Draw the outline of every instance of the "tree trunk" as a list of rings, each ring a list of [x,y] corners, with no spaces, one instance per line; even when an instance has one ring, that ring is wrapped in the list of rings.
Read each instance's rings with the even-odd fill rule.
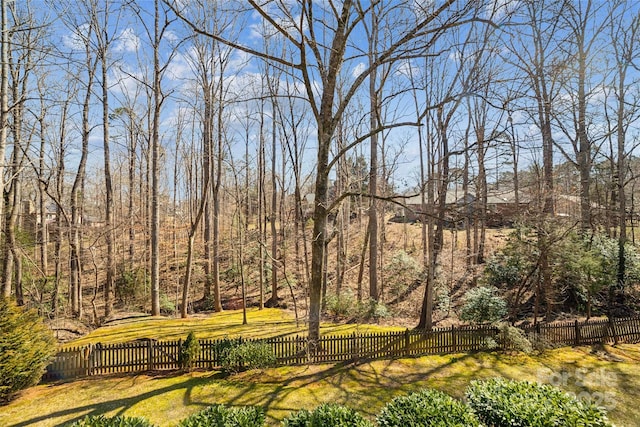
[[[1,35],[0,52],[0,159],[5,159],[5,155],[7,143],[8,129],[9,99],[9,57],[10,53],[9,42],[8,5],[11,0],[0,0],[0,14],[1,26],[0,31]],[[0,161],[0,189],[4,189],[5,185],[5,166],[4,161]],[[1,296],[5,298],[9,298],[11,294],[11,289],[3,279]],[[4,195],[0,193],[0,218],[5,218],[5,202]],[[3,252],[6,258],[9,251],[5,248]]]
[[[160,37],[159,26],[159,0],[154,0],[154,30],[153,53],[153,90],[151,142],[151,217],[150,244],[151,248],[150,261],[151,273],[150,271],[151,287],[151,312],[152,316],[160,316],[160,281],[159,272],[160,254],[159,245],[160,233],[159,210],[159,184],[160,178],[159,174],[160,150],[159,132],[160,122],[161,99],[160,84],[161,72],[159,60]]]
[[[107,248],[106,267],[106,275],[104,288],[105,318],[110,317],[113,307],[113,300],[112,296],[113,292],[115,277],[115,242],[113,218],[114,205],[113,194],[113,188],[111,172],[109,118],[109,94],[106,51],[105,45],[101,54],[102,87],[103,127],[104,172],[105,184],[105,239]]]
[[[278,183],[276,167],[277,137],[277,132],[276,121],[272,120],[272,132],[271,136],[272,146],[271,171],[271,203],[270,216],[271,246],[271,289],[270,306],[278,306],[278,270],[279,266],[278,255],[278,235],[276,226],[277,214],[277,183]],[[274,118],[276,114],[275,96],[272,100],[272,114]]]

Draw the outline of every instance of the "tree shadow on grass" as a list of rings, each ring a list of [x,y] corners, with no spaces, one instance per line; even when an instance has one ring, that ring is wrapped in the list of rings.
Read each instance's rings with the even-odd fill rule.
[[[419,373],[403,372],[389,368],[397,363],[393,360],[377,361],[341,362],[324,367],[316,365],[298,368],[303,371],[285,378],[278,376],[270,378],[268,373],[259,372],[238,374],[235,378],[249,388],[232,396],[228,395],[225,403],[229,405],[253,405],[263,407],[269,416],[269,421],[274,423],[280,420],[273,417],[273,412],[284,413],[293,412],[303,408],[312,409],[320,404],[329,402],[341,404],[355,408],[364,415],[373,418],[382,406],[402,391],[415,391],[414,383],[436,375],[453,365],[474,356],[463,354],[450,358],[448,362]],[[253,393],[257,387],[272,385],[268,394]],[[200,404],[208,404],[202,400]],[[233,375],[229,379],[234,380]]]
[[[189,400],[193,389],[207,383],[218,375],[214,375],[207,377],[184,377],[184,380],[169,386],[153,389],[135,396],[119,398],[75,407],[41,415],[9,426],[14,427],[33,426],[45,421],[51,421],[59,418],[65,421],[61,421],[55,425],[69,425],[88,416],[95,416],[104,415],[116,411],[115,415],[124,415],[126,411],[134,406],[143,402],[148,399],[167,393],[184,390],[183,403],[190,404]],[[77,398],[82,401],[83,396],[69,396],[70,399]],[[90,381],[98,380],[98,378],[92,378]],[[178,373],[174,376],[179,376],[183,373]]]
[[[150,400],[177,392],[181,403],[174,397],[168,402],[183,406],[189,413],[218,402],[228,405],[250,405],[262,407],[267,412],[269,425],[275,425],[287,414],[303,408],[311,409],[323,403],[331,402],[353,407],[372,419],[386,403],[396,396],[428,387],[440,389],[460,399],[470,380],[495,376],[502,376],[508,378],[536,375],[535,369],[545,368],[545,360],[530,360],[523,356],[510,357],[500,353],[461,353],[453,355],[385,360],[352,362],[322,365],[313,365],[249,371],[234,375],[215,372],[198,376],[183,376],[180,372],[144,375],[151,380],[175,377],[176,383],[142,392],[136,396],[116,398],[98,403],[82,405],[33,418],[14,425],[27,426],[58,419],[70,423],[90,415],[116,414],[123,415],[131,408]],[[634,383],[626,371],[614,371],[620,383]],[[549,368],[567,367],[566,361],[555,361]],[[520,362],[526,364],[518,368]]]

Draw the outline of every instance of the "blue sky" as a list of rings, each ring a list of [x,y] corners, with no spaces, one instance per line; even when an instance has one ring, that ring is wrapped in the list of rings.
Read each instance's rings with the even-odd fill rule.
[[[151,63],[151,49],[144,27],[130,9],[113,10],[109,31],[116,38],[112,46],[109,74],[112,107],[131,105],[142,110],[145,103],[145,76],[149,76]],[[178,20],[168,27],[161,49],[162,63],[171,57],[163,82],[164,92],[169,95],[162,112],[163,143],[169,156],[175,146],[177,117],[184,119],[197,117],[198,109],[192,110],[200,102],[195,87],[196,50],[191,31]],[[228,140],[237,163],[241,161],[247,134],[254,154],[259,137],[257,113],[259,102],[241,100],[259,97],[264,74],[264,63],[241,51],[230,51],[224,74],[225,88],[230,97],[225,109]],[[386,104],[389,120],[402,121],[412,120],[415,115],[410,91],[403,91],[411,85],[407,76],[424,74],[425,69],[422,60],[415,59],[395,63],[392,75],[395,83],[384,91],[385,96],[400,93]],[[48,16],[44,20],[51,23],[52,41],[63,51],[77,53],[82,46],[80,35],[85,34],[87,24],[81,13],[75,11],[72,2],[67,7],[57,3],[57,10],[69,12],[72,19],[53,19],[54,13],[48,9],[46,0],[32,1],[36,11]],[[395,130],[384,135],[389,152],[402,149],[395,177],[402,186],[414,186],[418,160],[416,128],[408,127]],[[221,22],[225,22],[225,35],[256,49],[263,49],[268,38],[272,49],[282,47],[275,36],[264,31],[263,23],[257,13],[248,11],[240,19],[229,20],[221,11]],[[453,76],[460,63],[461,50],[456,46],[468,33],[468,28],[462,28],[458,33],[445,36],[436,47],[442,50],[437,63],[438,74],[432,76],[445,82]],[[539,129],[522,108],[512,113],[515,132],[528,149],[521,152],[523,164],[539,161]],[[352,81],[365,67],[366,36],[360,27],[354,35],[348,54],[353,55],[342,70],[345,82]],[[366,130],[368,101],[365,84],[352,103],[345,136],[350,139]],[[455,118],[450,137],[452,149],[460,148],[467,128],[467,103],[463,102]],[[97,94],[91,119],[95,126],[91,135],[92,162],[100,165],[102,140],[99,123],[100,113]],[[315,131],[312,126],[300,134],[306,139],[305,173],[313,171]],[[606,99],[601,86],[603,77],[594,71],[590,101],[595,111]],[[506,116],[495,109],[489,108],[490,127],[503,131],[507,130]],[[309,105],[301,100],[294,100],[292,106],[305,123],[312,125]],[[151,9],[153,1],[139,1],[144,22],[148,25],[152,23]],[[496,157],[496,150],[488,153],[495,170],[511,168],[503,157]],[[296,96],[305,95],[300,81],[294,77],[286,88]],[[392,33],[402,26],[400,21],[385,25],[384,30]],[[522,6],[521,2],[500,0],[500,4],[516,9]],[[269,125],[274,115],[266,104],[265,123]],[[353,154],[368,153],[368,146],[365,142]],[[278,88],[281,93],[285,90],[285,78],[280,75]],[[499,27],[495,35],[503,35],[514,28]],[[216,3],[220,8],[240,4],[231,1]],[[556,127],[554,135],[559,142],[566,138]],[[194,137],[184,143],[198,144],[198,125]],[[51,73],[66,78],[61,71],[50,65]],[[560,99],[570,100],[571,93],[565,90]],[[453,159],[453,166],[461,166],[461,156]],[[602,132],[597,122],[591,127],[595,133]],[[424,102],[424,93],[419,93],[420,102]],[[278,22],[284,22],[284,15],[280,14]],[[502,10],[496,16],[498,21],[503,15]],[[497,64],[503,68],[509,73],[507,65]],[[231,48],[221,47],[222,53]],[[637,14],[638,5],[632,11]],[[604,15],[605,8],[598,12]],[[203,44],[207,39],[200,37]],[[559,153],[556,160],[561,161]]]

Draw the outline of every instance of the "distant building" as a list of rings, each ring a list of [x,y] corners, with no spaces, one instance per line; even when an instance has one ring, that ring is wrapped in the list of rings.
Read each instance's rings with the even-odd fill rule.
[[[488,227],[497,227],[512,226],[515,221],[529,209],[531,202],[530,197],[525,194],[519,194],[517,200],[514,190],[510,189],[501,190],[497,189],[489,189],[487,193],[486,211],[484,216]],[[468,218],[472,220],[479,217],[479,205],[475,190],[470,190],[465,193],[460,187],[453,187],[447,191],[445,203],[446,207],[445,219],[449,226],[462,226],[462,222]],[[411,222],[423,221],[428,213],[423,210],[421,195],[416,195],[401,200],[406,207],[400,210],[393,219],[402,221]]]

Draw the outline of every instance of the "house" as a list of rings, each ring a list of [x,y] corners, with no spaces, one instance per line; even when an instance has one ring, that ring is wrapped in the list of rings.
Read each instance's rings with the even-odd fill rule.
[[[499,227],[512,226],[519,216],[525,214],[529,208],[531,200],[526,194],[519,193],[517,198],[514,189],[488,189],[485,216],[488,227]],[[446,207],[445,220],[449,225],[460,227],[465,219],[473,219],[478,217],[479,204],[475,190],[471,189],[465,192],[461,187],[454,187],[447,190],[445,203]],[[427,213],[423,207],[421,195],[414,195],[400,200],[404,207],[397,213],[393,220],[400,222],[412,222],[421,221],[426,217]]]

